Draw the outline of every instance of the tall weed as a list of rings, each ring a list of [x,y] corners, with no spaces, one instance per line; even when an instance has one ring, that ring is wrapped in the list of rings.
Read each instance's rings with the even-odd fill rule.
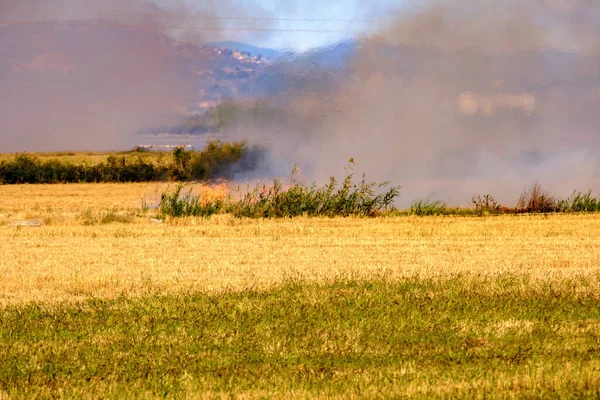
[[[544,188],[537,181],[525,189],[517,201],[516,210],[520,212],[535,213],[550,213],[557,210],[557,199],[550,193],[548,189]]]
[[[441,215],[446,213],[447,209],[446,205],[443,201],[439,200],[432,200],[433,194],[423,199],[418,199],[412,202],[409,212],[410,215],[422,216],[426,216]]]
[[[229,213],[237,217],[260,218],[281,218],[305,215],[310,216],[373,216],[393,208],[393,201],[400,193],[400,186],[393,187],[382,193],[377,193],[379,189],[390,184],[386,182],[379,184],[367,181],[364,175],[359,183],[353,183],[354,174],[350,169],[340,186],[333,176],[327,185],[319,186],[314,183],[308,187],[300,181],[298,168],[294,167],[290,184],[286,186],[281,179],[274,180],[272,185],[258,185],[252,190],[240,194],[239,198],[235,200],[230,196],[223,199],[217,199],[193,195],[190,191],[182,195],[182,191],[185,185],[180,185],[171,193],[163,193],[158,211],[163,215],[175,217],[190,216],[207,216],[220,213]]]
[[[193,195],[191,189],[187,193],[181,194],[186,185],[185,183],[179,183],[173,192],[166,191],[162,194],[158,209],[161,215],[174,217],[197,216],[206,217],[215,214],[221,213],[225,211],[226,200]]]
[[[600,211],[600,198],[596,198],[592,196],[592,190],[589,190],[585,195],[580,192],[574,191],[572,195],[566,199],[563,199],[557,202],[557,210],[563,212],[596,212]]]
[[[501,204],[497,202],[493,196],[489,194],[485,194],[483,195],[478,195],[477,197],[473,196],[472,198],[472,202],[475,208],[475,212],[480,215],[497,214],[501,212]]]

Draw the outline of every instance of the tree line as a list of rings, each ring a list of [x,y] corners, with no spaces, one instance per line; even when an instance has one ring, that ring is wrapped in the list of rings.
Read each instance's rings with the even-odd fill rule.
[[[264,155],[264,149],[248,146],[247,142],[221,142],[216,140],[208,142],[201,151],[186,151],[184,147],[178,147],[173,150],[170,162],[162,163],[146,161],[140,157],[110,155],[105,161],[93,164],[84,162],[74,163],[58,160],[42,160],[34,155],[18,154],[11,160],[0,161],[0,184],[8,184],[77,183],[130,182],[168,181],[182,181],[198,180],[203,181],[228,178],[237,171],[249,171],[257,168]]]

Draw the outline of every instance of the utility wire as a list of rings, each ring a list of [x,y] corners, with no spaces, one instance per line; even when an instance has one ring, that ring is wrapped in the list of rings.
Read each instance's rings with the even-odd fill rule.
[[[266,17],[245,17],[229,16],[225,17],[217,16],[211,16],[191,15],[187,16],[181,15],[174,15],[152,14],[102,14],[94,15],[91,17],[108,18],[135,17],[141,18],[148,17],[159,17],[169,19],[186,19],[209,20],[216,20],[225,21],[229,20],[236,21],[260,21],[283,22],[326,22],[349,23],[371,23],[380,21],[375,19],[338,19],[316,18],[288,18]]]
[[[207,31],[246,31],[269,32],[290,32],[313,33],[349,33],[353,32],[352,30],[314,29],[275,28],[238,27],[222,27],[190,26],[167,26],[159,24],[142,24],[130,25],[118,22],[107,21],[102,23],[102,27],[130,28],[134,29],[139,28],[153,28],[160,27],[161,29],[174,30]],[[63,25],[67,21],[51,21],[47,20],[39,21],[9,20],[0,20],[0,25]],[[76,21],[77,25],[90,26],[98,26],[98,21],[81,20],[83,21]]]

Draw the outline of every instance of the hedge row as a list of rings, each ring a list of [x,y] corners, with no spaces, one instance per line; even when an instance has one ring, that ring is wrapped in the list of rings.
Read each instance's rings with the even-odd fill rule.
[[[234,171],[241,168],[247,170],[256,168],[260,159],[261,150],[248,147],[245,142],[223,143],[219,141],[213,141],[208,143],[202,151],[186,151],[182,148],[175,148],[171,162],[164,164],[156,164],[142,160],[141,158],[133,159],[123,156],[109,156],[106,161],[95,164],[74,164],[55,160],[43,161],[33,155],[17,154],[14,159],[0,162],[0,184],[15,184],[28,183],[32,184],[53,183],[74,183],[87,182],[91,183],[110,182],[140,182],[172,180],[177,181],[200,180],[210,180],[229,177]]]

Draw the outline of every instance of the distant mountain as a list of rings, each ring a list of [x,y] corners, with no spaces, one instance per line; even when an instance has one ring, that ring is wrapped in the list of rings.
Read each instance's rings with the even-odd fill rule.
[[[187,104],[177,104],[183,119],[192,118],[177,129],[183,132],[199,132],[212,129],[210,124],[195,120],[209,112],[222,100],[244,101],[264,97],[271,99],[279,95],[313,92],[334,93],[352,72],[352,60],[360,52],[360,43],[352,39],[305,52],[289,52],[230,41],[199,45],[178,41],[156,32],[135,31],[111,21],[71,21],[58,23],[6,26],[0,27],[0,86],[10,83],[4,103],[11,106],[26,88],[32,96],[22,102],[39,101],[38,108],[43,111],[46,104],[67,98],[71,109],[84,103],[94,114],[96,105],[112,104],[113,97],[137,106],[140,116],[146,108],[143,101],[169,91],[172,81],[183,84],[192,94],[186,97]],[[508,54],[498,59],[509,65],[519,65],[528,58],[543,66],[543,79],[515,72],[513,77],[519,78],[518,87],[536,94],[558,85],[577,93],[599,85],[593,71],[582,70],[574,76],[564,75],[563,70],[575,71],[582,62],[581,56],[558,51],[546,51],[539,55]],[[435,60],[435,65],[452,65],[460,59],[460,54],[431,49],[389,46],[377,49],[376,58],[389,57],[385,73],[411,80],[430,66],[429,60]],[[502,75],[489,78],[502,81]],[[177,101],[164,101],[170,105]],[[130,96],[126,99],[120,91]],[[148,91],[145,96],[140,88]]]
[[[0,26],[0,78],[31,87],[41,79],[50,84],[56,84],[65,79],[88,87],[93,80],[111,79],[119,74],[124,77],[133,74],[150,76],[149,70],[165,69],[165,73],[174,74],[192,88],[196,95],[192,99],[191,108],[202,108],[221,100],[254,95],[254,83],[263,69],[281,54],[277,50],[262,48],[241,43],[229,42],[199,45],[178,41],[155,32],[138,31],[111,21],[67,21],[69,22],[5,26]],[[130,56],[127,52],[140,54],[137,58],[127,62]],[[156,71],[154,79],[160,78],[162,72]]]
[[[310,65],[314,67],[327,68],[343,68],[349,60],[355,56],[359,48],[359,43],[355,40],[347,40],[339,42],[330,45],[309,50],[309,51],[297,53],[289,53],[285,54],[286,61],[291,61],[297,64]]]

